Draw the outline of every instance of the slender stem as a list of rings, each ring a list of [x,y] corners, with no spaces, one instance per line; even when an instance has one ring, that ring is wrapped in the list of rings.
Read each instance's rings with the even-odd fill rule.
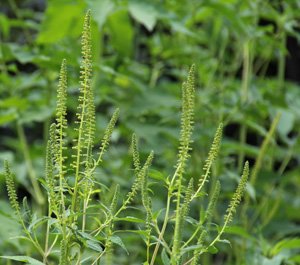
[[[159,239],[157,243],[156,244],[152,257],[150,265],[153,265],[155,261],[160,245],[160,241],[161,241],[163,237],[168,223],[170,208],[172,194],[175,181],[175,180],[179,173],[179,171],[182,166],[182,162],[180,162],[177,167],[172,177],[171,181],[169,185],[168,192],[167,204],[166,209],[164,220],[162,228],[158,238]]]
[[[275,117],[267,134],[263,142],[256,160],[250,179],[250,182],[254,187],[258,173],[262,166],[263,160],[263,158],[271,141],[273,136],[275,133],[275,131],[280,120],[281,114],[282,113],[278,112]]]
[[[39,243],[34,239],[32,237],[28,231],[27,229],[26,231],[25,231],[28,237],[38,251],[43,258],[44,256],[45,255],[43,250]]]
[[[292,158],[293,152],[294,151],[293,148],[295,146],[291,146],[288,151],[283,160],[277,172],[280,176],[282,175],[286,168]]]
[[[52,86],[52,83],[49,77],[49,76],[46,71],[42,71],[41,75],[46,76],[47,88],[46,94],[47,100],[46,98],[47,104],[47,105],[51,105],[50,104],[52,97],[52,95],[54,90]],[[49,136],[49,131],[51,119],[51,117],[48,117],[44,122],[43,127],[43,131],[44,145],[47,146],[47,144]]]
[[[256,160],[252,171],[250,177],[249,181],[252,186],[255,186],[256,179],[259,172],[262,166],[264,156],[271,141],[281,117],[281,113],[279,112],[278,112],[275,117],[267,134],[264,139],[259,151],[259,153]],[[241,216],[246,226],[247,222],[246,213],[250,202],[250,198],[248,194],[246,192],[245,197],[245,201],[241,212]]]
[[[263,218],[263,222],[260,228],[262,229],[264,227],[270,222],[276,213],[280,205],[282,197],[280,194],[276,199],[271,210],[268,210],[267,215]]]
[[[24,222],[20,212],[18,212],[18,219],[20,222],[24,230],[24,231],[28,238],[32,243],[38,251],[41,256],[44,257],[44,255],[45,255],[43,250],[39,243],[36,239],[37,238],[33,238],[31,234],[28,230]]]
[[[171,264],[176,265],[177,263],[178,254],[180,246],[180,236],[181,218],[181,205],[180,201],[181,197],[181,188],[182,190],[181,183],[178,186],[176,202],[176,210],[174,234],[174,240],[172,250],[171,260]]]
[[[63,188],[64,170],[63,160],[64,162],[63,153],[63,126],[64,122],[63,119],[64,119],[63,115],[60,115],[60,119],[59,124],[60,124],[59,131],[59,188],[61,203],[62,212],[66,211],[65,210],[65,206]]]
[[[57,234],[51,245],[49,249],[48,250],[48,254],[47,254],[48,256],[51,252],[56,243],[59,236]]]
[[[159,77],[160,71],[162,67],[161,62],[160,64],[159,62],[155,64],[152,70],[150,78],[149,85],[150,88],[154,88],[156,84]]]
[[[198,233],[202,227],[201,225],[198,225],[192,236],[185,242],[182,248],[184,248],[189,245],[189,244],[195,237]]]
[[[191,263],[195,258],[196,257],[192,257],[192,258],[188,260],[188,261],[183,264],[183,265],[187,265]]]
[[[81,153],[83,133],[83,126],[85,118],[86,98],[87,97],[86,88],[84,91],[82,106],[81,116],[79,128],[79,133],[77,143],[77,149],[75,174],[75,179],[74,192],[72,198],[72,200],[71,209],[73,213],[75,209],[75,207],[77,196],[79,179],[80,163]],[[82,86],[85,87],[86,87],[86,83]]]
[[[81,265],[81,250],[78,255],[77,262],[76,260],[76,265]]]
[[[147,239],[146,244],[147,248],[146,253],[146,259],[147,263],[145,264],[149,264],[150,257],[150,253],[151,239],[151,231],[149,228],[147,231]]]
[[[203,187],[207,181],[207,177],[208,178],[210,173],[210,169],[212,165],[212,162],[214,161],[210,161],[207,166],[206,172],[205,173],[203,177],[203,179],[200,184],[197,190],[193,195],[194,196],[191,196],[190,202],[191,202],[196,198]]]
[[[39,205],[43,205],[45,201],[38,183],[36,173],[33,167],[31,159],[27,141],[25,136],[24,129],[20,122],[17,122],[17,131],[18,137],[20,141],[21,146],[28,172],[31,183],[33,187],[34,192],[34,196],[36,200]]]
[[[105,250],[102,252],[101,253],[95,260],[91,265],[95,265],[100,258],[104,255],[105,251]]]
[[[108,218],[106,220],[101,226],[92,232],[92,233],[96,233],[95,236],[97,236],[102,230],[103,229],[115,218],[124,210],[126,209],[126,205],[129,203],[131,198],[130,197],[128,198],[127,199],[113,216],[111,216]]]
[[[163,244],[163,245],[168,253],[171,255],[171,250],[168,245],[166,241],[165,241],[163,237],[162,236],[161,241]],[[157,234],[160,234],[161,232],[157,224],[157,222],[153,223],[155,224],[155,227]]]
[[[156,244],[155,249],[154,249],[150,265],[154,265],[155,260],[160,246],[160,241],[161,241],[163,237],[168,223],[170,207],[171,199],[171,192],[169,192],[168,195],[167,201],[167,205],[166,209],[165,216],[162,228],[158,237],[159,240],[158,241]]]
[[[206,250],[210,247],[214,245],[220,238],[224,232],[226,227],[227,227],[228,224],[230,220],[231,219],[227,218],[226,219],[224,223],[222,228],[215,238],[209,245],[206,249]]]
[[[244,42],[243,53],[243,64],[242,83],[241,98],[241,102],[243,105],[247,103],[248,99],[249,81],[249,77],[250,79],[251,72],[250,68],[251,68],[250,64],[251,64],[250,58],[250,54],[249,41]],[[240,144],[245,145],[246,142],[247,128],[245,124],[241,124],[240,135]],[[243,150],[242,149],[239,153],[238,160],[238,166],[239,170],[242,170],[242,166],[243,168],[245,154]]]
[[[46,229],[45,242],[44,254],[43,261],[44,264],[47,264],[48,249],[49,243],[49,237],[50,227],[50,223],[48,219],[47,221],[47,225]],[[48,216],[50,219],[50,204],[48,207]]]
[[[86,231],[85,230],[86,220],[86,213],[89,201],[91,194],[91,190],[90,190],[86,199],[84,200],[83,205],[83,211],[82,226],[82,232]]]
[[[244,123],[242,124],[241,125],[239,135],[239,141],[242,146],[246,145],[247,135],[247,127]],[[244,160],[245,160],[245,153],[242,147],[241,149],[238,156],[238,170],[240,171],[242,169]]]

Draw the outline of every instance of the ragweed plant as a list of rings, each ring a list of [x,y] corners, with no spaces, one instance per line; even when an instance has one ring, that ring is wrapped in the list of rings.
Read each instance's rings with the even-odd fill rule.
[[[139,231],[145,243],[144,265],[150,265],[159,264],[158,254],[160,251],[163,264],[177,265],[182,264],[199,264],[202,254],[206,252],[213,252],[216,243],[225,241],[221,238],[231,221],[244,192],[249,172],[249,166],[246,161],[241,179],[225,213],[223,225],[209,237],[213,215],[221,188],[219,180],[216,182],[206,210],[201,212],[199,219],[194,226],[194,230],[190,235],[186,235],[184,228],[189,216],[189,211],[194,201],[201,202],[204,192],[205,185],[210,179],[212,166],[217,158],[221,141],[223,124],[219,125],[201,175],[196,182],[187,173],[187,165],[192,147],[192,135],[194,127],[195,69],[194,64],[190,70],[188,76],[182,87],[182,104],[181,127],[177,160],[172,177],[165,178],[165,185],[167,189],[167,200],[162,224],[158,220],[158,215],[153,212],[148,173],[155,155],[151,151],[143,164],[140,158],[137,138],[133,133],[131,145],[134,181],[130,191],[120,203],[120,185],[116,185],[109,203],[95,201],[95,196],[101,194],[103,185],[95,180],[95,171],[101,164],[103,156],[109,145],[111,135],[117,121],[119,113],[118,108],[113,114],[101,140],[99,152],[95,155],[95,113],[94,98],[91,82],[92,77],[90,11],[85,16],[82,38],[82,63],[80,69],[80,92],[77,111],[76,128],[77,135],[73,141],[73,148],[68,148],[66,131],[68,126],[66,101],[67,97],[67,61],[63,60],[60,72],[57,94],[57,103],[55,121],[50,127],[49,139],[46,148],[45,175],[43,184],[47,192],[48,204],[47,215],[39,218],[32,214],[24,200],[22,208],[19,204],[13,175],[7,162],[5,164],[5,174],[9,199],[16,216],[24,231],[22,238],[31,242],[40,256],[40,260],[25,256],[13,256],[4,258],[26,262],[33,264],[58,264],[62,265],[75,264],[120,264],[114,254],[114,249],[117,245],[127,251],[126,247],[119,236],[116,227],[116,221],[129,220],[141,220],[135,217],[120,218],[120,214],[128,209],[131,202],[139,195],[145,214],[144,227],[139,227]],[[45,237],[41,239],[37,234],[42,231]],[[174,236],[165,236],[167,231]]]

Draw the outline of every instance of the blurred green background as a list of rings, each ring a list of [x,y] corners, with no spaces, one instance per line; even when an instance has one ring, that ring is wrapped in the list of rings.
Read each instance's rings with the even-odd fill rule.
[[[90,8],[93,16],[92,32],[94,71],[93,82],[96,99],[97,121],[97,133],[99,141],[113,109],[120,107],[121,115],[112,139],[112,145],[100,170],[101,181],[109,187],[119,182],[124,192],[129,189],[132,178],[130,157],[128,151],[132,131],[141,139],[141,150],[145,156],[149,150],[154,150],[156,156],[153,168],[150,173],[153,180],[169,175],[175,163],[179,132],[181,84],[191,64],[196,63],[197,73],[196,124],[192,155],[188,175],[196,179],[200,175],[212,139],[219,122],[225,122],[224,137],[220,156],[213,170],[213,180],[218,176],[222,183],[222,196],[215,222],[222,223],[222,215],[239,177],[243,162],[248,158],[252,168],[252,177],[247,189],[249,207],[245,211],[250,221],[246,227],[242,225],[239,212],[232,228],[227,231],[232,244],[219,245],[220,251],[216,256],[204,256],[203,264],[234,264],[263,265],[300,264],[300,144],[298,140],[300,117],[300,2],[296,0],[283,1],[251,0],[113,0],[0,0],[0,160],[9,159],[16,173],[20,198],[27,196],[32,205],[37,209],[35,181],[44,175],[44,144],[48,137],[48,129],[54,114],[59,66],[63,58],[68,60],[69,86],[69,132],[71,136],[78,95],[80,54],[80,37],[84,14]],[[8,239],[19,233],[19,229],[11,218],[12,211],[8,204],[3,175],[0,175],[0,255],[30,252],[30,247],[23,241]],[[128,244],[129,257],[119,249],[119,264],[140,264],[144,250],[142,244],[136,244],[133,235],[123,235],[123,241]],[[153,206],[155,210],[163,207],[165,198],[161,189],[153,188]]]

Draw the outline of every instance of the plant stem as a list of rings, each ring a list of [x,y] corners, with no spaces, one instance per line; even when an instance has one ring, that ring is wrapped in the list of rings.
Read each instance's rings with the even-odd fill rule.
[[[221,230],[220,231],[213,241],[212,241],[206,249],[206,250],[210,247],[214,245],[220,238],[224,232],[226,227],[227,227],[228,224],[230,220],[231,219],[227,218],[224,223]]]
[[[103,255],[105,252],[105,250],[102,252],[101,253],[95,260],[91,265],[95,265],[96,264],[99,259],[100,261],[100,259]]]
[[[283,174],[287,166],[292,158],[294,150],[293,151],[294,146],[295,145],[291,146],[290,146],[288,151],[286,155],[282,161],[282,162],[277,172],[280,176]]]
[[[181,205],[180,201],[181,197],[181,192],[182,184],[178,185],[176,203],[175,222],[173,247],[172,248],[171,263],[172,265],[176,265],[178,263],[178,259],[180,247],[180,243],[181,237],[180,239],[181,227],[182,223],[181,222]]]
[[[200,230],[202,228],[204,228],[200,225],[198,225],[196,229],[190,238],[184,243],[183,248],[187,247],[189,244],[196,236]]]
[[[47,225],[46,229],[45,242],[44,254],[43,261],[44,264],[47,264],[48,249],[49,243],[49,236],[50,226],[49,221],[51,220],[47,220]],[[50,210],[50,205],[49,203],[48,210],[48,216],[50,219],[50,214],[51,208]]]
[[[18,219],[20,223],[24,230],[24,231],[28,238],[37,250],[42,257],[44,257],[45,254],[42,248],[39,243],[36,239],[35,234],[33,238],[32,235],[28,230],[25,224],[21,214],[19,211],[17,214],[18,215]]]
[[[263,158],[271,141],[273,136],[275,133],[275,131],[280,120],[281,114],[282,113],[278,112],[275,117],[267,134],[263,142],[261,147],[257,158],[254,166],[252,172],[250,179],[249,179],[251,184],[254,186],[255,184],[258,173],[262,166],[263,160]]]
[[[281,112],[278,112],[275,117],[267,134],[260,148],[259,153],[258,155],[249,179],[250,184],[254,187],[255,185],[256,179],[259,172],[262,166],[264,156],[271,141],[276,129],[279,122],[281,116]],[[245,196],[245,200],[241,214],[242,219],[246,222],[246,212],[250,202],[250,198],[248,194],[246,192]]]
[[[248,100],[249,80],[251,73],[250,50],[249,46],[249,42],[248,40],[244,43],[243,52],[243,66],[242,81],[241,100],[241,104],[244,105],[246,104]],[[247,132],[247,128],[244,122],[241,126],[239,139],[241,145],[245,145],[246,141]],[[239,171],[241,171],[244,163],[245,154],[243,150],[242,149],[239,153],[238,160],[238,167]]]
[[[91,190],[90,190],[88,194],[87,199],[86,197],[83,203],[83,210],[82,225],[82,232],[86,231],[85,230],[86,220],[86,213],[89,201],[90,200]]]
[[[59,171],[59,188],[60,196],[61,202],[60,200],[62,211],[63,214],[65,211],[65,206],[63,188],[64,171],[64,167],[63,162],[64,161],[63,154],[63,147],[64,149],[63,142],[63,124],[64,124],[62,115],[60,115],[60,120],[59,125],[60,123],[59,132]]]
[[[162,228],[158,237],[159,240],[158,241],[155,246],[155,249],[154,249],[150,265],[154,265],[155,260],[159,249],[160,243],[163,237],[168,223],[170,207],[171,199],[171,193],[169,190],[168,194],[167,203],[166,209],[165,216]]]
[[[31,183],[33,187],[33,191],[34,191],[33,195],[39,205],[43,205],[45,202],[44,198],[41,191],[40,187],[38,183],[36,173],[33,167],[31,159],[27,141],[25,136],[24,129],[20,122],[17,122],[16,124],[18,137],[20,141],[21,146],[29,176]]]
[[[71,210],[74,213],[77,196],[79,180],[80,163],[81,153],[83,133],[83,125],[85,118],[85,112],[86,104],[87,92],[85,88],[84,92],[82,105],[82,109],[80,122],[79,129],[78,128],[79,133],[77,143],[77,151],[76,158],[75,179],[74,192],[72,197]],[[86,83],[82,86],[85,87],[86,87]],[[85,82],[87,82],[86,79]]]

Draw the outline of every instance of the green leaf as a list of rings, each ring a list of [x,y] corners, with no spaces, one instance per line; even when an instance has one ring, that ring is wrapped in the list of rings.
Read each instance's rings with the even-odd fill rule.
[[[119,55],[121,56],[125,56],[129,57],[131,55],[133,48],[133,30],[128,14],[126,10],[119,10],[108,17],[108,24],[110,31],[109,31],[111,35],[111,42],[114,47]]]
[[[149,4],[152,2],[134,0],[130,0],[129,3],[129,11],[131,15],[134,19],[140,23],[145,26],[148,31],[152,31],[157,21],[157,14],[156,10],[153,5]]]
[[[73,230],[73,231],[80,241],[88,248],[94,250],[98,252],[102,252],[103,250],[101,246],[101,242],[99,241],[89,234],[84,232]]]
[[[197,244],[199,245],[193,245],[186,247],[185,248],[181,250],[181,255],[183,255],[188,252],[200,249],[203,249],[203,245],[201,244]]]
[[[118,245],[123,249],[126,251],[127,255],[129,255],[128,251],[122,240],[119,236],[111,236],[110,239],[113,243]]]
[[[198,192],[196,196],[195,197],[195,198],[199,198],[204,197],[208,195],[206,192],[202,191]]]
[[[99,28],[103,28],[102,27],[106,21],[109,14],[111,13],[115,6],[113,1],[109,0],[93,1],[95,0],[87,0],[87,3],[90,9],[91,9],[92,17],[96,22]]]
[[[103,250],[99,242],[94,240],[87,240],[86,242],[86,246],[91,249],[101,253]]]
[[[249,195],[253,201],[254,200],[256,199],[256,195],[255,188],[249,183],[247,183],[246,186],[246,190]]]
[[[258,147],[247,144],[241,144],[241,143],[230,140],[224,139],[223,144],[222,142],[223,153],[224,155],[228,155],[239,152],[243,151],[248,156],[253,157],[257,157],[259,152],[259,148]]]
[[[22,123],[37,122],[41,122],[45,120],[50,117],[51,117],[53,110],[54,109],[48,106],[37,106],[39,107],[35,107],[35,109],[24,111],[19,119],[20,122]]]
[[[225,20],[227,22],[229,22],[230,26],[239,34],[243,35],[247,33],[247,29],[239,14],[234,8],[234,5],[227,4],[225,0],[222,4],[222,1],[208,1],[207,6],[211,7],[214,11],[219,13]]]
[[[34,61],[34,60],[36,56],[33,52],[31,49],[31,51],[26,48],[28,47],[23,47],[19,45],[12,44],[11,46],[11,50],[16,59],[20,62],[24,64],[27,63]]]
[[[1,114],[0,117],[0,125],[8,123],[15,120],[17,117],[17,113],[15,112],[11,112],[13,113]]]
[[[195,37],[196,39],[197,35],[194,32],[190,31],[183,23],[176,21],[170,21],[170,24],[172,28],[172,30],[186,35],[191,37]]]
[[[167,254],[165,249],[163,249],[161,253],[161,257],[163,264],[164,265],[170,265],[170,260]]]
[[[299,249],[300,247],[300,239],[296,238],[292,238],[294,239],[284,239],[279,242],[275,245],[271,251],[272,254],[275,255],[282,251],[282,250],[287,249]]]
[[[263,265],[278,265],[282,264],[282,261],[286,258],[285,255],[278,255],[270,259],[265,257],[263,257],[262,264]]]
[[[186,218],[185,216],[185,221],[195,226],[199,225],[199,221],[189,216],[187,216]]]
[[[157,220],[162,212],[163,211],[166,209],[160,209],[158,210],[153,212],[152,216],[153,220],[157,221]]]
[[[225,244],[229,244],[231,247],[231,242],[229,240],[223,239],[219,239],[218,242],[225,243]]]
[[[210,246],[207,250],[209,253],[214,254],[218,253],[218,249],[214,246]]]
[[[297,256],[294,256],[290,258],[289,257],[289,261],[297,262],[295,263],[298,264],[299,263],[300,265],[300,255],[295,255]]]
[[[10,24],[10,20],[3,14],[5,13],[1,14],[0,15],[0,28],[5,39],[6,38],[9,36]]]
[[[84,239],[95,241],[97,241],[94,237],[87,233],[79,231],[77,231],[78,235],[79,235]]]
[[[28,105],[29,104],[27,99],[26,98],[14,97],[10,97],[2,100],[0,100],[0,108],[12,108],[25,109]]]
[[[167,180],[164,174],[163,175],[160,171],[152,169],[150,170],[149,171],[149,177],[153,179],[162,181],[166,183],[167,183]]]
[[[251,235],[247,233],[247,232],[244,228],[237,226],[229,226],[231,227],[227,227],[225,230],[226,233],[231,234],[237,235],[248,239],[253,239]]]
[[[29,264],[27,265],[43,265],[45,264],[37,260],[27,256],[0,256],[2,258],[18,261],[25,262]]]
[[[23,219],[25,223],[32,218],[31,210],[28,205],[27,199],[26,195],[23,199],[22,205],[23,205],[22,209],[22,213]]]
[[[35,228],[39,226],[48,220],[49,220],[49,217],[45,216],[44,217],[38,218],[39,219],[33,218],[33,219],[30,225],[29,225],[28,229],[30,232],[35,229]]]
[[[123,232],[128,233],[132,233],[140,235],[141,237],[145,237],[144,236],[148,235],[146,231],[140,230],[118,230],[114,232],[122,233],[121,232],[125,233]]]
[[[142,219],[140,219],[135,217],[129,216],[125,216],[127,217],[117,218],[113,219],[116,221],[123,221],[137,223],[142,223],[146,222]]]
[[[295,120],[295,117],[293,113],[289,111],[282,111],[281,113],[281,117],[278,124],[277,129],[280,135],[283,136],[287,136],[287,135],[293,128]]]
[[[37,41],[39,43],[55,43],[62,39],[66,36],[72,36],[76,37],[80,35],[82,27],[82,23],[83,11],[85,7],[84,1],[80,1],[80,3],[75,4],[65,3],[61,1],[57,0],[49,1],[44,20],[42,23],[42,27],[38,36]]]

